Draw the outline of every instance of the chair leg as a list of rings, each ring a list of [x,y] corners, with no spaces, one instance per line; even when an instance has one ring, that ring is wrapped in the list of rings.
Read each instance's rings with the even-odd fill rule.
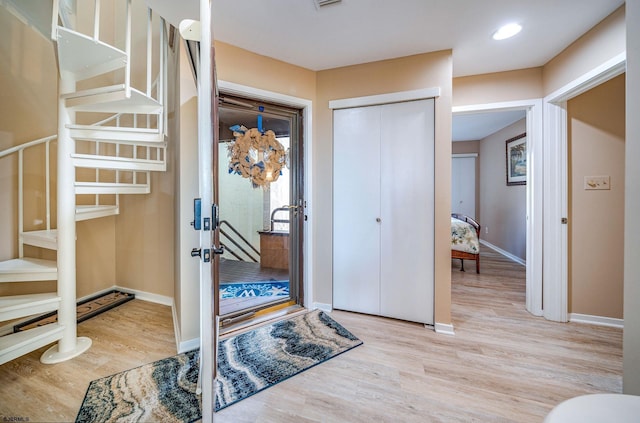
[[[476,258],[476,273],[478,274],[480,273],[479,268],[480,270],[480,265],[479,254]]]
[[[464,259],[460,259],[461,261],[461,271],[464,272],[465,272],[464,265]]]

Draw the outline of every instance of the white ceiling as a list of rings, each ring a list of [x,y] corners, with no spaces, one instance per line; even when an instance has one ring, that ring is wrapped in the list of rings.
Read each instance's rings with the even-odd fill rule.
[[[541,66],[552,58],[622,4],[624,0],[346,0],[317,10],[312,0],[212,0],[214,32],[214,38],[244,49],[313,70],[320,70],[446,49],[453,49],[453,67],[454,77]],[[199,0],[146,0],[152,7],[176,26],[184,18],[199,19]],[[499,42],[492,40],[491,35],[499,26],[512,21],[520,23],[524,29],[516,37]]]
[[[317,10],[313,0],[211,0],[213,11],[214,38],[235,46],[312,70],[320,70],[452,48],[454,77],[542,66],[600,21],[623,4],[624,0],[347,0]],[[510,112],[501,112],[475,118],[471,115],[454,116],[453,139],[481,139],[518,119]],[[177,27],[182,19],[199,19],[199,0],[146,0],[151,7]],[[515,21],[523,26],[522,32],[509,40],[495,41],[490,36],[501,25]]]
[[[523,110],[510,111],[490,112],[467,114],[454,114],[452,124],[452,141],[470,141],[481,140],[494,133],[526,117],[526,112]]]

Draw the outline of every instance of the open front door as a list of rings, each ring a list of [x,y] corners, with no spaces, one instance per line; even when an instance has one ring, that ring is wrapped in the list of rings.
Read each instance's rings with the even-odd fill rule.
[[[213,173],[218,176],[215,202],[219,205],[219,238],[223,251],[218,263],[220,305],[219,312],[223,332],[245,320],[268,314],[272,311],[292,307],[302,303],[302,263],[303,183],[301,121],[301,110],[243,97],[236,97],[223,93],[218,104],[219,134],[217,170]]]
[[[218,242],[217,215],[215,203],[217,192],[215,169],[217,146],[217,79],[215,73],[215,54],[213,46],[213,34],[211,20],[211,2],[206,0],[200,0],[200,33],[190,40],[199,41],[199,54],[190,54],[195,63],[198,97],[198,192],[199,198],[194,201],[194,229],[199,231],[199,247],[192,249],[192,256],[200,256],[200,365],[198,388],[201,398],[202,423],[212,422],[214,418],[215,396],[215,381],[217,365],[217,335],[218,295],[214,295],[217,291],[217,271],[219,246]],[[187,31],[180,30],[184,37],[186,32],[194,32],[187,27]]]

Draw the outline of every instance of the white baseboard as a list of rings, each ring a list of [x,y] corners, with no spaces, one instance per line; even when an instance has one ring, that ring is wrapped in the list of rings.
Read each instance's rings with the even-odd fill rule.
[[[448,335],[455,335],[454,330],[454,328],[452,324],[447,324],[439,323],[435,322],[434,329],[436,333],[438,333]]]
[[[486,241],[487,240],[480,239],[479,241],[481,244],[486,246],[492,249],[513,261],[524,266],[526,266],[526,260],[524,260],[498,247]]]
[[[574,313],[570,313],[569,318],[570,322],[580,323],[584,323],[602,326],[613,327],[623,329],[624,327],[624,320],[616,318],[589,315]]]
[[[319,309],[325,312],[330,313],[332,310],[332,304],[330,304],[314,302],[312,305],[311,310]]]
[[[200,347],[200,338],[195,338],[184,341],[181,339],[182,337],[180,329],[178,323],[178,317],[176,311],[175,302],[172,302],[172,316],[174,327],[174,331],[176,343],[177,352],[178,354],[182,353],[196,349]]]
[[[145,301],[173,307],[173,298],[171,297],[161,295],[142,291],[133,289],[126,288],[115,285],[112,289],[117,289],[126,292],[135,294],[136,298]]]

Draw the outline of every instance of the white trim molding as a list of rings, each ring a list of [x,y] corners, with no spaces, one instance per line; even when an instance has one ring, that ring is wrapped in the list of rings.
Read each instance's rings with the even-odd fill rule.
[[[543,222],[543,121],[542,99],[533,99],[460,106],[452,107],[452,114],[469,114],[490,111],[526,110],[527,154],[528,170],[526,190],[526,213],[527,217],[526,230],[526,256],[526,308],[532,314],[540,317],[543,313],[542,307],[543,289],[543,251],[542,246]]]
[[[453,155],[452,153],[452,158],[476,158],[478,157],[478,153],[454,153]]]
[[[543,260],[543,274],[544,286],[543,299],[545,307],[543,314],[546,319],[561,322],[569,322],[568,307],[568,225],[562,221],[568,218],[568,204],[569,200],[568,187],[569,182],[568,169],[568,140],[567,101],[625,72],[626,64],[626,53],[622,53],[586,73],[544,98],[544,136],[543,140],[544,162],[544,186],[542,202],[544,206],[544,232],[542,240]]]
[[[434,88],[429,88],[383,94],[334,100],[329,101],[329,109],[339,109],[360,107],[417,100],[439,97],[441,91],[439,87],[432,87]]]
[[[329,313],[333,311],[332,304],[322,303],[314,302],[316,303],[313,303],[311,308],[309,309],[312,310],[319,309],[325,312]]]
[[[114,285],[112,289],[122,290],[121,291],[135,294],[135,298],[141,300],[149,302],[163,305],[173,307],[173,298],[171,297],[161,295],[138,290],[134,289],[127,288],[116,285]]]
[[[200,339],[199,337],[183,341],[182,336],[179,325],[179,320],[177,314],[177,308],[174,300],[172,303],[172,316],[174,328],[174,332],[177,352],[179,354],[189,351],[193,350],[200,347]]]
[[[569,314],[569,321],[577,323],[583,323],[601,326],[612,327],[623,329],[624,327],[624,321],[623,319],[607,317],[581,314],[574,313]]]
[[[479,239],[480,244],[484,245],[494,250],[509,259],[523,266],[526,266],[526,261],[498,247],[483,239]]]
[[[305,212],[307,219],[305,223],[305,230],[303,240],[303,251],[304,257],[303,264],[304,306],[313,304],[313,277],[314,271],[313,248],[314,221],[313,214],[313,170],[312,166],[313,136],[312,130],[313,104],[311,100],[238,84],[226,81],[218,80],[218,86],[221,93],[266,101],[302,109],[304,153],[304,198],[307,206]]]
[[[455,335],[454,328],[452,324],[448,324],[440,323],[436,322],[434,326],[434,330],[436,333],[448,335]]]

